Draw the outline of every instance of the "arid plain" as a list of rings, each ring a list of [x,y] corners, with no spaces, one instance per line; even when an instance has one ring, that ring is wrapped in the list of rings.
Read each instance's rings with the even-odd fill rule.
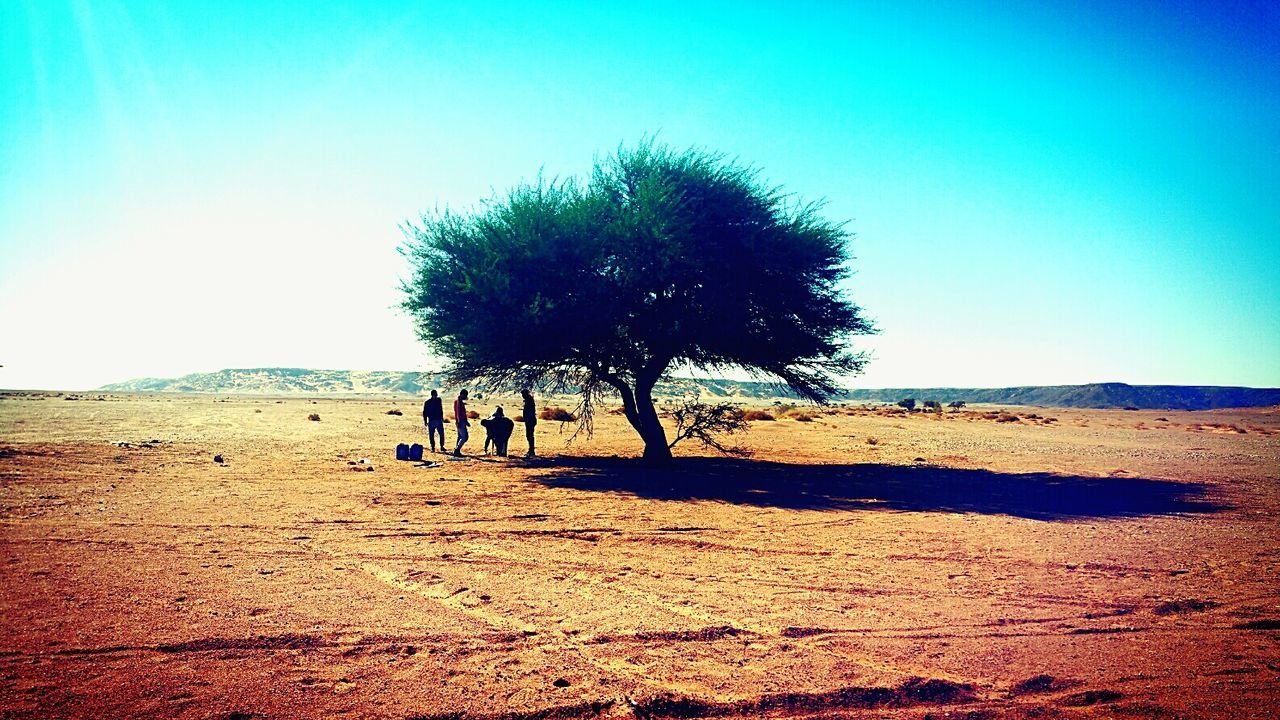
[[[425,467],[392,459],[396,442],[425,442],[418,400],[298,398],[9,393],[0,397],[0,717],[370,718],[881,717],[891,718],[1278,717],[1280,669],[1280,413],[1276,409],[1200,412],[1007,408],[937,414],[826,408],[809,421],[756,422],[738,441],[754,452],[750,459],[724,459],[681,445],[673,470],[647,470],[636,463],[639,441],[618,415],[600,414],[593,436],[565,444],[573,428],[539,423],[540,462],[482,457]],[[512,455],[525,449],[518,425]],[[467,451],[481,450],[477,427]]]

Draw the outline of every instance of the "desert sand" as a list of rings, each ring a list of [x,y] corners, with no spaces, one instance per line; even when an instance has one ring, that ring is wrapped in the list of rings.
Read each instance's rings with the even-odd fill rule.
[[[1278,717],[1280,674],[1280,413],[1275,409],[1199,412],[1009,408],[1013,421],[990,408],[938,415],[828,409],[811,421],[756,422],[740,440],[754,455],[729,460],[682,445],[674,469],[653,472],[638,465],[639,441],[619,416],[601,414],[593,436],[565,444],[573,428],[539,423],[540,462],[484,457],[425,467],[392,459],[396,442],[425,442],[418,400],[297,398],[8,393],[0,397],[0,717],[296,718],[882,717],[887,718]],[[512,453],[524,453],[523,428],[517,424]],[[480,453],[479,426],[466,451]],[[491,399],[471,403],[487,415]]]

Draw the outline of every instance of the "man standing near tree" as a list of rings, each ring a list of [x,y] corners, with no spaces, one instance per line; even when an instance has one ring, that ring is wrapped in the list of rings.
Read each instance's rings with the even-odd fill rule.
[[[535,457],[535,429],[537,422],[537,412],[535,402],[530,390],[526,388],[521,391],[523,402],[522,414],[524,419],[526,437],[528,445],[528,450],[525,457]]]
[[[453,455],[457,457],[461,457],[461,449],[468,439],[468,425],[467,410],[465,402],[468,396],[467,389],[462,389],[454,403],[454,410],[456,426],[457,442]]]
[[[445,442],[442,400],[436,390],[432,390],[429,399],[424,402],[423,411],[424,424],[428,431],[431,450],[436,452],[436,435],[438,431],[440,441],[439,448],[440,452],[447,452],[447,447]]]

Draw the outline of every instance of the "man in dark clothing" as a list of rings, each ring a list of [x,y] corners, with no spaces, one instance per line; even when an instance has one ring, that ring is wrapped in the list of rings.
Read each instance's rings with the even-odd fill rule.
[[[436,433],[438,432],[440,439],[440,451],[444,453],[446,449],[443,422],[444,418],[441,398],[439,398],[436,390],[432,390],[430,398],[424,402],[423,411],[424,424],[427,428],[432,451],[436,452]]]
[[[468,412],[466,408],[466,401],[468,397],[468,390],[462,389],[459,394],[454,403],[454,410],[457,441],[455,449],[453,453],[454,457],[462,457],[461,449],[469,439],[469,427]]]
[[[523,408],[522,413],[524,420],[526,437],[528,445],[528,449],[526,457],[535,457],[535,451],[534,434],[537,421],[537,411],[534,399],[529,389],[525,389],[521,391],[523,402]]]
[[[513,421],[505,417],[502,407],[498,406],[491,417],[480,421],[486,429],[487,434],[485,444],[486,452],[491,441],[494,447],[495,455],[506,457],[509,439],[514,427]]]

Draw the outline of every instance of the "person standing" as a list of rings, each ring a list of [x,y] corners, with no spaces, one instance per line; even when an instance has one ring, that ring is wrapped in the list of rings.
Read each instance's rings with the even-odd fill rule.
[[[537,413],[533,395],[530,390],[526,388],[521,391],[523,402],[523,408],[522,413],[524,420],[526,437],[528,445],[528,450],[525,457],[535,457],[535,427],[537,423]]]
[[[468,429],[469,424],[467,414],[466,401],[468,394],[467,389],[462,389],[454,403],[454,410],[456,426],[457,441],[453,456],[461,457],[461,449],[467,441],[469,436]]]
[[[438,432],[440,440],[439,451],[444,453],[447,449],[444,432],[444,420],[442,400],[438,395],[437,391],[433,389],[428,400],[424,401],[423,412],[424,424],[428,431],[430,444],[432,452],[436,452],[436,433]]]

